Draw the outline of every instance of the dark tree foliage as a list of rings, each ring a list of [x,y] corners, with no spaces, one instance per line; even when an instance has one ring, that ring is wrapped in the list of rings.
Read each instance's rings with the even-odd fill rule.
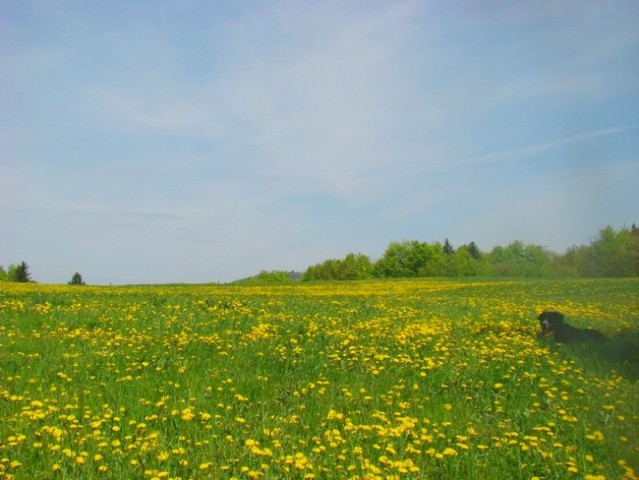
[[[467,246],[468,252],[470,256],[474,259],[479,260],[481,257],[481,252],[480,250],[474,241],[471,241]]]
[[[448,238],[446,238],[443,246],[443,250],[444,254],[448,255],[452,255],[454,253],[454,249],[450,242],[449,242]]]
[[[80,273],[76,272],[68,283],[70,285],[85,285],[85,282],[84,282]]]
[[[17,282],[24,282],[24,283],[32,281],[28,265],[23,261],[19,264],[13,264],[9,265],[8,270],[6,274],[7,280]]]

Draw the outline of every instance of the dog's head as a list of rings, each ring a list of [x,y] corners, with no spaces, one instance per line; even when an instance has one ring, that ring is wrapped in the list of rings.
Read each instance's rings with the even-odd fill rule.
[[[559,329],[563,323],[564,316],[560,313],[555,311],[543,311],[538,317],[541,325],[542,333],[545,334],[555,331]]]

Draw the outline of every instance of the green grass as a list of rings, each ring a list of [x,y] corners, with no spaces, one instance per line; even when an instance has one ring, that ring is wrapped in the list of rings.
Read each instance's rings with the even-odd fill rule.
[[[192,286],[80,287],[1,284],[0,299],[0,479],[160,479],[268,478],[273,479],[420,479],[637,478],[634,472],[639,466],[639,317],[636,280],[453,281],[424,280],[276,286]],[[563,311],[571,324],[601,329],[611,339],[603,345],[559,345],[538,335],[537,313],[546,307]]]

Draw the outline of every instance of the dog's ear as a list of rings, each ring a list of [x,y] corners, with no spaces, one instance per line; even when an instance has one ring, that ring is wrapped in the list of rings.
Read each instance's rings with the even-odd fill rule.
[[[539,314],[537,318],[539,319],[537,320],[541,320],[540,321],[544,319],[546,315],[546,311],[543,311],[543,312]]]

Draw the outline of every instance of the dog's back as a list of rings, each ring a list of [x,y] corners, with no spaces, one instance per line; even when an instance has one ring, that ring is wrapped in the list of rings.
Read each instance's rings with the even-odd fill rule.
[[[571,325],[564,324],[564,331],[562,332],[563,342],[566,343],[573,341],[585,341],[602,342],[606,340],[606,338],[600,331],[593,329],[583,329],[570,326]]]
[[[581,329],[564,323],[564,316],[560,312],[552,311],[544,311],[538,317],[544,335],[552,333],[554,338],[557,342],[564,343],[585,341],[604,342],[607,337],[597,330],[593,329]]]

